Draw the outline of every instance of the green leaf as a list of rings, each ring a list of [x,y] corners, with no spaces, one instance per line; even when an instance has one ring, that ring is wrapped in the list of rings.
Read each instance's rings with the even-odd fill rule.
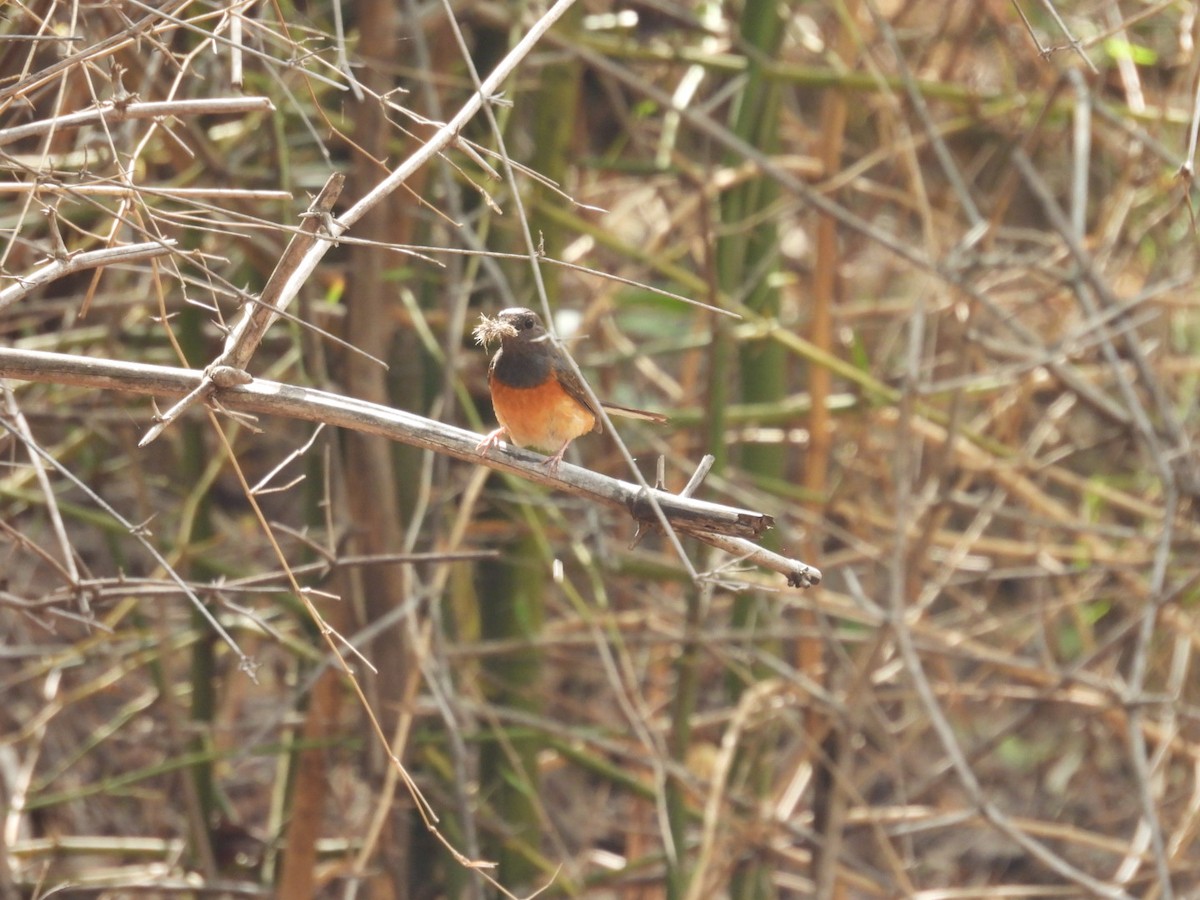
[[[1158,54],[1150,48],[1132,43],[1125,39],[1110,37],[1104,41],[1103,47],[1107,55],[1114,60],[1131,60],[1137,65],[1145,66],[1157,64]]]

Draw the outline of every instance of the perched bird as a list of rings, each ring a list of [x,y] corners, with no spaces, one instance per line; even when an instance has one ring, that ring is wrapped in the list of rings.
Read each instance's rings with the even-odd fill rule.
[[[488,381],[498,426],[475,447],[482,456],[504,439],[523,447],[529,447],[554,453],[547,461],[548,468],[555,472],[570,442],[583,434],[602,431],[601,417],[586,389],[561,350],[546,331],[539,316],[530,309],[516,307],[503,310],[493,320],[483,316],[473,335],[485,349],[491,341],[499,339],[500,347],[492,358],[488,370]],[[664,415],[606,403],[602,407],[610,413],[661,423],[667,421]]]

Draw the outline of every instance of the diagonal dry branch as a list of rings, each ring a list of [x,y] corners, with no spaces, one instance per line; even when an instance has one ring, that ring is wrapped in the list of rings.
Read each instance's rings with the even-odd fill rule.
[[[308,214],[317,216],[331,240],[317,240],[315,234],[304,241],[302,253],[291,254],[296,241],[288,249],[286,267],[283,259],[275,274],[285,274],[272,299],[271,310],[262,314],[260,324],[247,327],[248,319],[259,314],[250,309],[234,331],[238,335],[245,333],[246,340],[231,341],[223,354],[206,371],[204,381],[188,396],[165,414],[141,439],[139,446],[149,445],[189,405],[209,395],[215,387],[227,387],[250,379],[244,370],[265,328],[274,319],[274,312],[286,309],[334,242],[376,205],[405,182],[428,161],[459,141],[460,131],[486,103],[492,102],[500,87],[555,22],[574,4],[575,0],[559,0],[543,13],[448,122],[442,124],[434,135],[341,215],[335,218],[329,213],[342,183],[336,175],[331,177]],[[324,197],[331,208],[320,208]],[[334,199],[327,198],[332,190]]]
[[[345,176],[335,172],[327,181],[308,209],[300,229],[294,233],[270,277],[258,302],[246,306],[240,319],[227,337],[223,351],[205,371],[201,383],[190,393],[160,416],[139,442],[142,447],[152,442],[191,405],[210,396],[218,388],[250,380],[244,370],[269,327],[278,317],[290,298],[285,289],[296,266],[311,247],[320,241],[319,231],[331,213],[344,185]]]
[[[764,549],[751,542],[773,526],[773,518],[765,513],[698,500],[640,486],[566,463],[552,474],[537,454],[509,447],[483,458],[476,450],[479,434],[400,410],[320,390],[256,379],[218,391],[221,406],[242,412],[293,417],[371,433],[526,478],[605,505],[623,509],[640,522],[658,524],[650,499],[656,500],[668,523],[676,530],[784,574],[792,586],[805,587],[821,582],[819,569]],[[205,375],[194,370],[0,347],[0,377],[168,397],[188,396],[204,383]]]

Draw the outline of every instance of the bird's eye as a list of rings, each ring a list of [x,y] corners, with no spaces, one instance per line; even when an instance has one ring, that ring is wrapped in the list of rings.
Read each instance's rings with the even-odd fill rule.
[[[527,330],[533,327],[533,319],[530,315],[522,318],[521,323],[521,327],[523,330]]]

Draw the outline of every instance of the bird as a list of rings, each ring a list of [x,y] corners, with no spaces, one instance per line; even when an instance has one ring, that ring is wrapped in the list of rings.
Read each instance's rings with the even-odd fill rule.
[[[519,306],[501,310],[493,320],[483,315],[473,334],[485,350],[491,341],[498,339],[500,346],[489,363],[488,382],[498,426],[476,445],[476,451],[483,456],[505,439],[517,445],[554,453],[546,461],[546,468],[555,473],[570,442],[586,433],[603,432],[602,419],[593,399],[561,349],[555,343],[534,311]],[[602,407],[610,413],[661,423],[668,421],[665,415],[604,402]]]

